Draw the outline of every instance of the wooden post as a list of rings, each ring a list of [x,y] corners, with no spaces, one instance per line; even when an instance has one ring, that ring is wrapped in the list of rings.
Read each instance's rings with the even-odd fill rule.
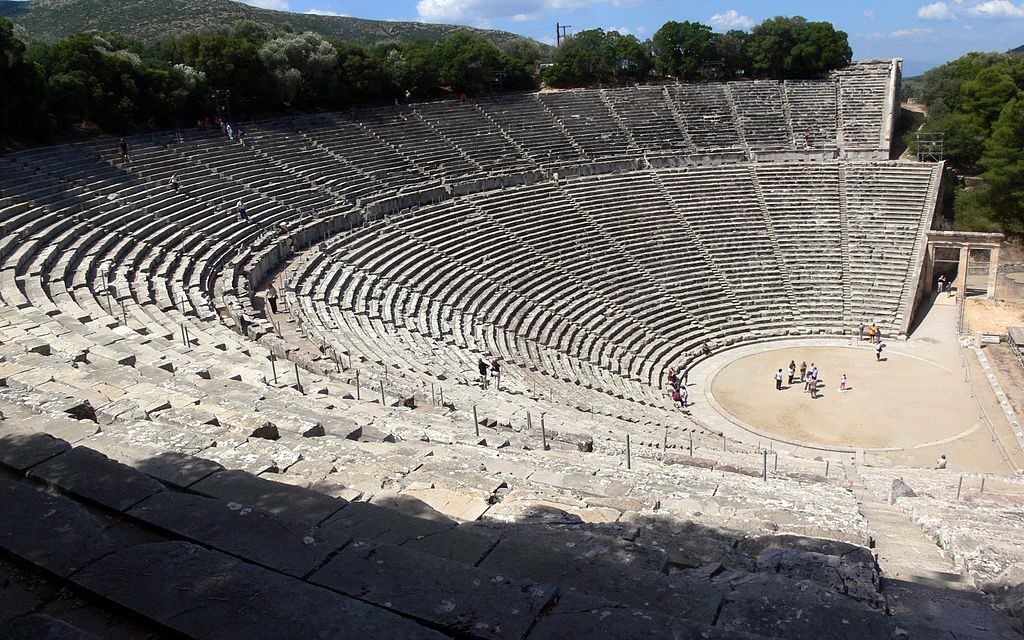
[[[546,441],[546,435],[545,422],[544,418],[546,413],[541,413],[541,420],[542,442],[543,450],[547,451],[549,448]]]
[[[829,464],[830,464],[828,460],[826,460],[825,473],[825,477],[828,478],[829,474]]]
[[[385,394],[384,389],[384,383],[383,381],[379,381],[380,394],[381,398],[381,404],[382,406],[386,406]]]
[[[304,391],[301,382],[299,368],[297,363],[294,363],[294,369],[296,380],[296,385],[298,390],[304,395]]]
[[[762,472],[764,481],[767,481],[767,457],[768,453],[767,450],[762,451],[763,455],[763,470]]]
[[[433,382],[431,382],[431,402],[433,405],[437,405],[436,404],[435,386]]]
[[[360,385],[360,374],[359,370],[356,370],[356,392],[357,400],[361,400]]]
[[[692,458],[693,454],[693,436],[692,431],[689,435],[689,454]]]
[[[477,414],[477,407],[475,404],[473,407],[473,411],[475,430],[476,435],[478,438],[480,434],[479,429],[479,422]]]
[[[531,414],[528,410],[527,415],[527,431],[532,431],[532,423]]]
[[[627,469],[631,469],[631,456],[630,435],[626,433],[626,463]]]
[[[956,502],[960,500],[963,482],[963,475],[961,475],[959,481],[956,499]]]
[[[667,452],[668,431],[669,431],[668,427],[666,427],[663,442],[663,452]]]
[[[278,379],[276,369],[276,357],[275,353],[271,349],[270,357],[272,368],[273,377],[275,387],[278,383]]]

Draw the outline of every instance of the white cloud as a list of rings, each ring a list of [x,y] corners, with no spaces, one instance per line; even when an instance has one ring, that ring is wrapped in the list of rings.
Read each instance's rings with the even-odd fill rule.
[[[876,18],[876,12],[871,9],[867,9],[862,12],[862,14],[865,18],[872,19]]]
[[[941,21],[955,19],[955,13],[948,3],[940,1],[920,7],[917,11],[917,16],[924,20]]]
[[[345,17],[349,17],[349,14],[339,13],[334,11],[313,8],[306,11],[306,14],[326,16]]]
[[[289,3],[288,0],[240,0],[243,2],[250,5],[261,8],[274,10],[287,11],[289,7]]]
[[[929,28],[913,28],[911,29],[902,29],[893,31],[887,34],[888,37],[893,38],[903,38],[928,34],[933,33],[933,29]]]
[[[949,20],[956,20],[963,16],[987,19],[1024,19],[1024,3],[1018,3],[1011,0],[987,0],[980,2],[974,0],[969,2],[965,0],[953,0],[949,2],[940,1],[922,6],[917,10],[917,16],[924,20],[944,21]]]
[[[1024,18],[1024,5],[1016,5],[1008,0],[988,0],[977,5],[968,7],[965,11],[968,15],[986,18]]]
[[[450,0],[419,0],[416,5],[418,17],[422,21],[472,24],[479,25],[504,18],[520,22],[539,20],[544,12],[557,11],[566,14],[596,4],[612,4],[616,6],[624,6],[638,4],[646,0]]]
[[[722,13],[716,14],[710,18],[709,23],[712,27],[722,30],[737,29],[745,30],[754,27],[754,21],[750,18],[741,14],[733,8]]]

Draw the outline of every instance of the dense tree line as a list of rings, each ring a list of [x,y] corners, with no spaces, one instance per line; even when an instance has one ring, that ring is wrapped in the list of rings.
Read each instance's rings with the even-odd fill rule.
[[[115,34],[82,33],[54,42],[37,42],[27,46],[18,39],[10,21],[0,18],[0,89],[5,97],[0,106],[0,133],[24,138],[55,127],[58,132],[84,123],[114,133],[187,125],[214,113],[213,91],[229,90],[235,118],[315,109],[334,110],[406,99],[423,100],[440,96],[535,88],[541,75],[550,85],[566,87],[608,82],[635,82],[658,76],[689,80],[746,77],[818,77],[849,62],[851,54],[846,35],[827,24],[780,16],[755,27],[751,32],[714,33],[709,26],[691,22],[668,22],[649,40],[598,29],[579,32],[552,53],[531,40],[512,40],[499,47],[466,31],[435,42],[383,43],[368,48],[310,33],[270,32],[256,23],[240,21],[229,33],[195,33],[146,44]]]
[[[632,36],[599,29],[580,32],[563,43],[555,53],[554,63],[544,69],[543,79],[549,84],[566,87],[588,84],[643,80],[651,74],[691,81],[706,79],[725,80],[739,77],[818,78],[849,63],[852,56],[846,33],[836,30],[830,22],[810,22],[799,16],[771,18],[754,27],[750,33],[734,29],[723,34],[714,33],[710,26],[694,22],[667,22],[645,43]]]
[[[213,90],[229,90],[236,116],[319,109],[335,110],[366,104],[388,103],[396,99],[429,99],[439,95],[533,88],[532,68],[542,53],[532,41],[510,42],[502,49],[466,31],[437,42],[385,43],[369,48],[308,33],[270,33],[254,23],[240,22],[231,33],[197,33],[148,45],[113,34],[81,33],[59,41],[34,43],[28,47],[16,38],[11,22],[0,18],[0,114],[0,135],[30,137],[56,125],[58,129],[86,122],[110,133],[187,125],[214,113]]]
[[[926,72],[920,80],[912,85],[912,96],[927,105],[928,113],[922,132],[945,134],[945,156],[953,168],[963,175],[979,175],[984,179],[981,186],[956,191],[954,225],[964,230],[1002,230],[1014,233],[1024,233],[1024,56],[993,53],[970,53],[956,60]],[[914,144],[915,132],[910,132],[908,143]]]

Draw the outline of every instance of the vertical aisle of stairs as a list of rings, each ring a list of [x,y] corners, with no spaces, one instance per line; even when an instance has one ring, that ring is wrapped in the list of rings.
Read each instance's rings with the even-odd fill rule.
[[[741,117],[734,97],[732,93],[732,84],[725,84],[726,89],[725,93],[738,137],[743,148],[749,150],[746,138],[745,126]]]
[[[838,184],[840,231],[842,302],[843,306],[843,322],[849,325],[855,324],[856,320],[852,316],[852,303],[851,270],[849,238],[848,196],[846,182],[846,173],[843,166],[838,167]]]
[[[871,543],[881,572],[881,590],[889,613],[897,617],[904,638],[936,640],[976,640],[1021,638],[1014,619],[994,603],[991,597],[979,591],[970,579],[959,572],[944,550],[902,511],[866,491],[855,465],[847,463],[843,466],[853,487],[861,515],[867,520]]]
[[[688,124],[685,116],[679,107],[678,103],[671,95],[668,87],[662,87],[662,94],[663,98],[671,113],[673,118],[682,134],[688,148],[696,151],[697,147],[690,134]]]
[[[756,171],[753,166],[748,166],[748,170],[763,221],[765,230],[769,238],[773,255],[778,266],[782,279],[783,288],[790,305],[790,310],[795,323],[800,324],[803,319],[801,310],[797,304],[793,280],[793,275],[784,259],[783,253],[764,196]]]

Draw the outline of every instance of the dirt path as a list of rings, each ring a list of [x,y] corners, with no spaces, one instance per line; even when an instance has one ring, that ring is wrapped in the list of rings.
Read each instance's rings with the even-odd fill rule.
[[[965,317],[971,332],[978,332],[1002,334],[1006,332],[1007,327],[1018,326],[1024,326],[1024,303],[1006,302],[981,298],[968,298],[966,302]]]

